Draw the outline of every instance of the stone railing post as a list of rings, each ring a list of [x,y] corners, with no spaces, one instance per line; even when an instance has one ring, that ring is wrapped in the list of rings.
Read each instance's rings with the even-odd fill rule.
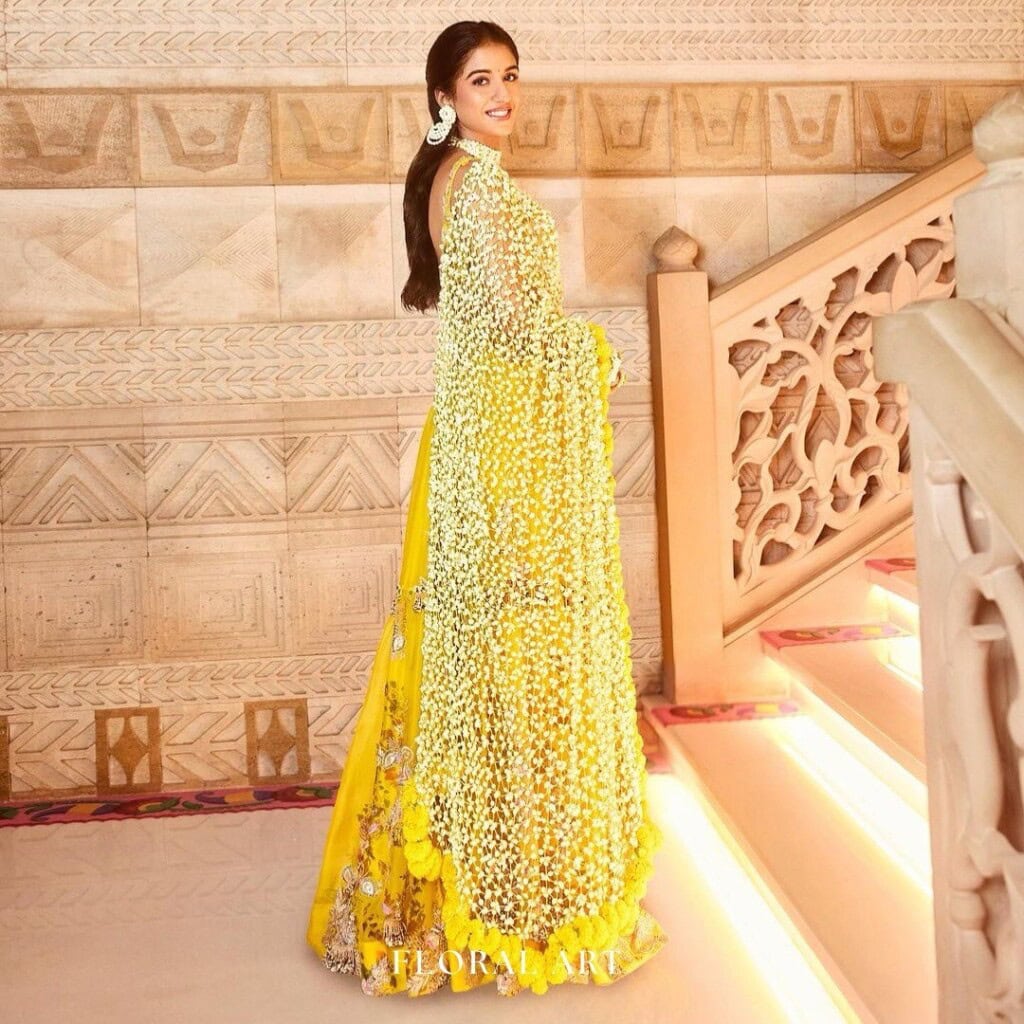
[[[714,357],[709,315],[707,274],[692,266],[698,250],[695,240],[674,226],[661,235],[653,247],[658,266],[647,278],[656,463],[659,559],[664,666],[663,693],[672,702],[697,701],[715,697],[723,651],[721,532],[716,458]]]

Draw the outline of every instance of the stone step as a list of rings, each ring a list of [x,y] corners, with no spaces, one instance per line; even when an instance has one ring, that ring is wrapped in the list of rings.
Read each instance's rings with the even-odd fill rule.
[[[803,714],[749,720],[673,725],[657,720],[656,707],[669,705],[659,695],[641,698],[680,775],[693,774],[710,807],[746,855],[748,861],[862,1021],[880,1024],[919,1024],[937,1019],[927,822]],[[866,816],[889,811],[880,829],[884,840],[890,824],[901,839],[879,842],[877,827],[859,817],[842,798],[842,789],[826,782],[838,765],[846,767],[848,791],[867,805]],[[824,760],[815,766],[815,753]]]

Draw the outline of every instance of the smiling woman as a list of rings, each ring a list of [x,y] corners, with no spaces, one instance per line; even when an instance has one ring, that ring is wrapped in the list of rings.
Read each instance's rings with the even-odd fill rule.
[[[447,985],[462,992],[493,980],[502,996],[570,981],[608,985],[643,965],[668,939],[641,902],[661,835],[647,811],[645,759],[636,719],[629,622],[620,559],[608,402],[619,360],[600,325],[564,314],[558,236],[553,215],[515,184],[501,164],[501,139],[512,131],[520,108],[518,53],[504,31],[491,23],[469,22],[447,28],[431,50],[427,76],[438,119],[423,145],[439,154],[414,159],[406,189],[406,222],[411,264],[436,252],[428,204],[439,196],[442,232],[437,236],[435,394],[420,441],[403,544],[401,573],[342,776],[308,929],[308,940],[330,970],[358,975],[367,994],[426,994]],[[426,301],[425,281],[412,271],[407,292]],[[413,173],[417,166],[431,170],[426,189]]]

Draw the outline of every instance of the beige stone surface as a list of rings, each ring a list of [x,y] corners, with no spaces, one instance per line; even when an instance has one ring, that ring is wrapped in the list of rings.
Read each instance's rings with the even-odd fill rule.
[[[400,444],[395,403],[368,398],[344,402],[336,401],[284,403],[282,408],[288,456],[285,469],[289,536],[339,529],[399,527],[400,494],[398,469]]]
[[[60,91],[12,90],[5,92],[0,109],[0,185],[23,188],[52,186],[62,188],[126,185],[131,182],[131,148],[129,98],[125,93],[69,88]]]
[[[769,255],[768,216],[764,175],[675,178],[675,215],[673,223],[701,243],[696,267],[706,272],[712,285],[721,283],[754,266]]]
[[[143,595],[148,565],[142,557],[123,557],[114,562],[99,558],[34,561],[13,561],[14,552],[5,552],[8,620],[8,664],[11,669],[116,664],[134,661],[143,655]]]
[[[866,173],[856,174],[854,179],[855,205],[860,205],[866,203],[907,180],[913,175],[909,172],[903,173],[896,173],[887,174],[879,173]]]
[[[263,400],[309,399],[420,396],[431,393],[436,323],[428,317],[395,320],[268,322],[195,325],[41,328],[0,331],[0,410],[70,410],[212,403],[241,405]],[[641,353],[646,321],[640,310],[616,310],[620,336],[628,320],[632,359]]]
[[[136,182],[147,185],[170,185],[265,184],[271,181],[271,146],[269,96],[266,91],[231,92],[227,91],[134,92],[131,97]]]
[[[676,199],[673,181],[667,178],[643,178],[632,181],[588,179],[582,181],[584,256],[587,293],[592,304],[603,303],[616,306],[643,304],[645,292],[645,275],[652,267],[651,246],[667,225],[674,222]]]
[[[658,7],[632,0],[608,0],[602,3],[544,9],[543,16],[521,5],[502,9],[496,16],[516,38],[526,72],[569,82],[720,79],[723,69],[743,68],[746,77],[766,77],[767,69],[790,80],[819,78],[822,68],[841,68],[845,77],[901,79],[906,76],[976,76],[979,65],[996,74],[1020,77],[1022,70],[1019,8],[992,0],[972,0],[923,20],[906,8],[881,9],[863,0],[793,7],[702,2]],[[238,85],[239,77],[251,85],[318,86],[420,83],[426,49],[449,19],[431,8],[392,3],[365,8],[338,0],[316,0],[299,9],[291,6],[192,4],[186,9],[170,0],[159,0],[130,14],[115,0],[79,4],[58,0],[6,0],[6,31],[0,55],[9,86]]]
[[[239,650],[254,658],[275,656],[286,652],[285,556],[260,549],[234,554],[192,554],[180,556],[151,555],[148,561],[149,588],[146,615],[148,629],[146,655],[151,659],[163,661],[235,655]]]
[[[365,694],[365,681],[359,690],[337,696],[314,695],[309,697],[307,704],[309,724],[310,773],[313,779],[333,782],[337,780],[346,758],[358,715],[362,707]]]
[[[379,640],[383,617],[388,613],[394,594],[400,563],[400,550],[396,544],[366,544],[345,548],[311,548],[292,552],[289,559],[289,576],[292,589],[292,647],[297,653],[358,652],[373,649]]]
[[[834,82],[817,84],[790,84],[767,87],[768,161],[772,173],[787,172],[803,173],[852,171],[855,167],[854,116],[853,90],[849,83]]]
[[[768,231],[770,252],[774,254],[832,222],[858,205],[856,186],[857,174],[849,174],[771,176],[766,179]]]
[[[238,86],[240,76],[250,84],[317,84],[346,82],[346,4],[341,0],[315,0],[299,9],[291,6],[203,3],[182,7],[173,0],[157,0],[152,4],[127,8],[116,0],[82,3],[63,0],[6,0],[6,28],[3,43],[9,86],[127,85],[176,86],[209,85]]]
[[[163,766],[163,787],[168,790],[189,787],[244,785],[248,782],[246,763],[246,727],[244,706],[237,702],[204,702],[163,705],[160,709],[161,731],[161,759]]]
[[[985,79],[854,82],[834,78],[788,81],[773,70],[750,82],[738,71],[731,81],[572,82],[555,73],[549,78],[524,75],[516,130],[503,147],[503,165],[515,175],[556,178],[575,175],[626,177],[666,174],[820,173],[900,169],[912,153],[915,169],[969,143],[971,127],[987,108],[1016,84],[1012,78],[999,79],[987,64]],[[399,84],[286,87],[204,88],[185,81],[164,87],[11,89],[0,113],[0,186],[26,188],[116,185],[251,184],[404,183],[406,171],[430,124],[422,88]]]
[[[138,323],[139,313],[135,207],[132,190],[120,188],[93,188],[89,189],[34,189],[0,190],[0,265],[5,269],[0,278],[0,329],[68,324],[91,325]]]
[[[353,185],[278,186],[275,191],[281,317],[292,320],[389,318],[394,315],[394,284],[392,274],[392,208],[389,186],[382,184]]]
[[[672,86],[673,146],[673,169],[696,174],[716,174],[762,172],[765,168],[766,145],[765,126],[765,87],[757,83],[681,84]]]
[[[279,319],[280,313],[273,187],[211,186],[203,188],[146,188],[136,190],[139,247],[138,251],[141,323],[145,324],[192,324]]]
[[[147,536],[150,555],[187,555],[203,549],[218,552],[236,546],[232,541],[279,536],[281,549],[285,548],[286,470],[281,403],[265,402],[212,407],[201,405],[152,406],[142,408],[146,458],[145,477]]]
[[[0,412],[0,443],[6,455],[0,478],[3,524],[7,666],[11,670],[64,665],[99,665],[131,662],[142,655],[141,602],[144,588],[145,524],[141,455],[142,423],[138,410],[113,410],[90,414],[79,411]]]
[[[943,156],[945,143],[944,116],[940,85],[925,82],[889,83],[858,82],[855,89],[855,115],[858,126],[858,169],[873,171],[919,170],[935,164]]]
[[[96,792],[97,774],[94,711],[88,708],[64,709],[33,714],[17,713],[7,716],[9,733],[10,795],[12,799],[23,799],[38,792],[59,792],[66,795],[87,794]]]
[[[1020,79],[997,83],[949,83],[945,88],[946,149],[950,153],[972,143],[972,129],[977,121],[1003,96],[1021,85]]]
[[[388,160],[388,107],[386,95],[383,89],[350,87],[343,89],[276,90],[274,94],[275,156],[275,180],[288,183],[347,182],[376,182],[386,175]]]
[[[633,86],[625,85],[607,86],[584,84],[579,86],[579,104],[578,119],[582,170],[589,175],[601,176],[609,173],[639,175],[669,175],[671,168],[671,133],[672,115],[671,92],[668,87],[654,84]]]

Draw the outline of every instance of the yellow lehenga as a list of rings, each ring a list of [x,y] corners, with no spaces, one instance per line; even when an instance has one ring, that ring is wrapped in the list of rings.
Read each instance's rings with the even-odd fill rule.
[[[641,901],[661,833],[648,814],[642,740],[637,728],[614,498],[608,399],[618,358],[599,324],[563,316],[555,225],[545,210],[512,183],[492,149],[472,140],[456,139],[469,156],[455,162],[445,195],[435,392],[419,444],[404,534],[401,570],[340,780],[306,939],[331,971],[358,975],[366,994],[427,994],[447,985],[462,992],[494,980],[503,996],[569,981],[609,985],[649,960],[668,939]],[[451,185],[460,163],[470,164],[453,199]]]

